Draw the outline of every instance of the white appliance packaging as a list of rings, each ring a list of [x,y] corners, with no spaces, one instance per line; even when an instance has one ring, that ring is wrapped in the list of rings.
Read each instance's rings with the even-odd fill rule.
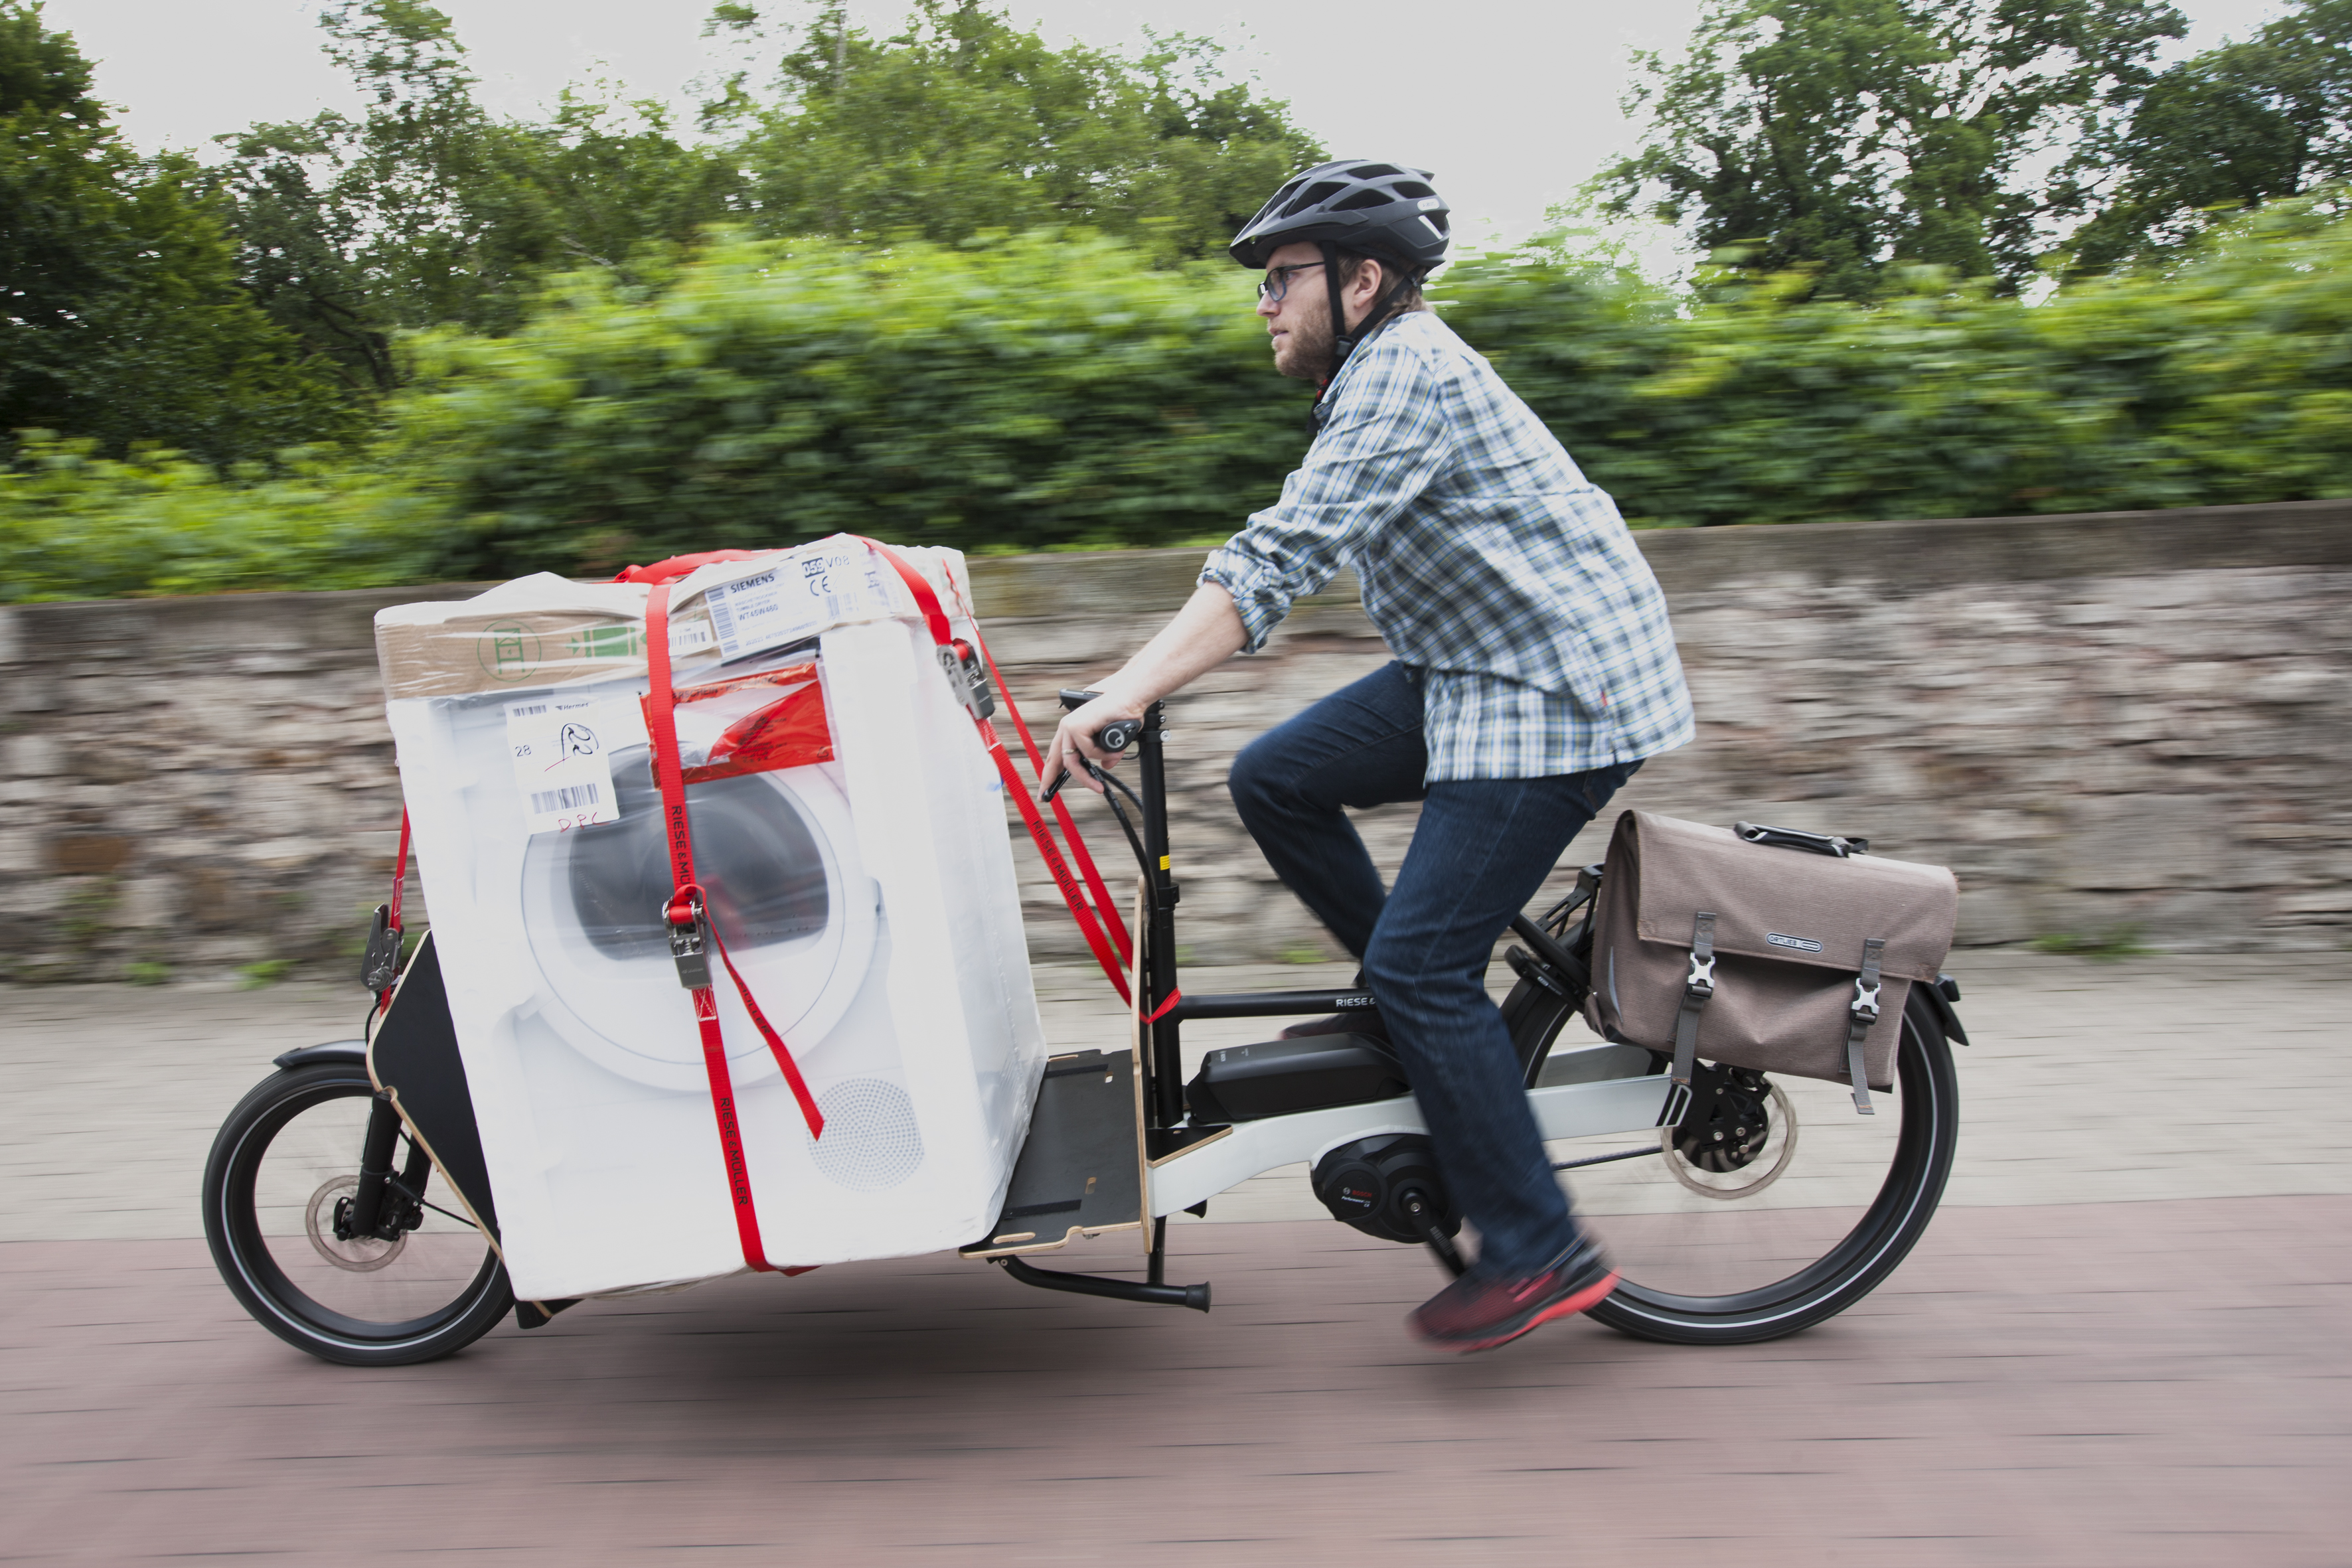
[[[698,569],[670,588],[669,642],[694,857],[720,938],[813,1090],[825,1127],[814,1140],[775,1060],[722,973],[716,991],[765,1257],[785,1268],[917,1254],[968,1244],[994,1220],[1025,1130],[1045,1050],[1027,961],[1000,779],[947,679],[911,593],[863,542],[843,537]],[[583,584],[540,574],[461,602],[393,606],[376,616],[378,645],[416,855],[517,1296],[526,1300],[589,1296],[693,1281],[745,1268],[690,994],[682,987],[661,913],[673,887],[641,698],[648,691],[643,584]],[[976,637],[960,552],[900,551],[939,594],[961,637]]]

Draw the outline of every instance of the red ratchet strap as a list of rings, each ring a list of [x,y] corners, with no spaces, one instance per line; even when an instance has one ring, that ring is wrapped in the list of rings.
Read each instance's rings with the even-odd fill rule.
[[[391,935],[393,957],[397,960],[403,929],[401,915],[404,891],[412,839],[410,816],[404,805],[396,852],[392,890],[387,908],[387,930]],[[395,972],[394,981],[377,993],[376,1015],[380,1015],[388,1009],[397,976]]]
[[[1065,806],[1056,799],[1055,812],[1087,872],[1089,882],[1118,940],[1116,949],[1098,923],[1028,789],[1020,779],[992,721],[974,713],[975,727],[1087,943],[1123,1004],[1131,998],[1123,966],[1132,946]],[[952,650],[955,638],[936,591],[915,567],[889,547],[872,539],[859,539],[891,566],[910,590],[939,648]],[[1012,707],[1009,690],[1005,694],[1008,709]]]
[[[775,1271],[764,1256],[740,1130],[722,1032],[704,945],[713,946],[791,1088],[813,1138],[822,1136],[824,1121],[791,1053],[760,1009],[723,946],[695,872],[677,738],[667,626],[669,583],[652,584],[646,615],[650,689],[645,704],[674,878],[674,895],[663,910],[682,978],[689,984],[743,1257],[753,1269]]]
[[[1063,800],[1058,796],[1050,804],[1076,857],[1097,910],[1101,911],[1122,962],[1131,965],[1133,957],[1131,939],[1095,863]],[[980,638],[976,616],[973,619],[975,643],[1015,725],[1040,785],[1045,784],[1043,757],[983,640]]]
[[[1159,1022],[1181,1002],[1182,994],[1180,989],[1174,989],[1153,1011],[1143,1017],[1142,1024],[1151,1025]]]

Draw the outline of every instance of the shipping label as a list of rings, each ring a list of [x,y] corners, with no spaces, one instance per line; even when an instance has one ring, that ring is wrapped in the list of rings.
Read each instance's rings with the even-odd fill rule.
[[[752,574],[709,587],[704,596],[723,661],[730,661],[800,640],[835,625],[890,614],[891,602],[879,561],[862,545],[791,557]]]
[[[605,701],[583,698],[550,697],[508,703],[505,710],[507,737],[516,773],[528,834],[562,831],[617,821],[620,814],[611,770],[610,749],[625,728]]]

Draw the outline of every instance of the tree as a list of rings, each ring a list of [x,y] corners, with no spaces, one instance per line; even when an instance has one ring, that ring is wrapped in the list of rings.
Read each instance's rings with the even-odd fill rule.
[[[624,104],[569,92],[543,124],[499,120],[478,105],[465,52],[446,13],[418,0],[337,0],[321,14],[330,56],[352,73],[371,101],[359,120],[329,111],[301,123],[257,126],[228,142],[233,154],[215,184],[235,206],[243,275],[257,300],[289,330],[339,364],[355,387],[386,391],[400,380],[392,343],[400,331],[445,323],[492,333],[510,331],[521,321],[547,273],[573,266],[623,267],[647,247],[690,243],[702,226],[727,215],[736,177],[721,155],[678,141],[657,104]]]
[[[761,104],[738,79],[710,114],[745,127],[738,155],[750,174],[746,203],[756,227],[771,235],[814,233],[859,239],[908,232],[950,243],[983,231],[1077,225],[1139,240],[1165,260],[1215,254],[1286,175],[1324,157],[1319,145],[1288,120],[1286,105],[1261,99],[1226,76],[1218,47],[1202,38],[1161,37],[1138,60],[1076,45],[1057,51],[974,1],[919,0],[903,32],[880,40],[849,25],[837,5],[823,12],[778,62],[773,100]],[[713,25],[753,32],[761,20],[751,5],[720,5]]]
[[[2206,227],[2217,214],[2311,190],[2321,184],[2352,179],[2352,0],[2300,0],[2292,10],[2243,42],[2230,42],[2180,63],[2152,84],[2118,146],[2115,179],[2104,209],[2075,237],[2075,265],[2084,271],[2103,270],[2140,257],[2171,253]]]
[[[1624,108],[1648,121],[1643,150],[1601,174],[1588,191],[1605,213],[1643,212],[1681,226],[1706,251],[1737,248],[1745,266],[1766,270],[1816,268],[1825,293],[1872,298],[1892,267],[1925,263],[2015,288],[2032,275],[2058,220],[2079,216],[2092,197],[2085,178],[2106,159],[2149,80],[2158,44],[2185,30],[2179,12],[2152,0],[1711,0],[1683,58],[1671,61],[1651,53]]]
[[[238,289],[229,239],[190,162],[179,157],[143,162],[123,144],[89,91],[92,70],[68,34],[47,30],[35,0],[0,0],[0,434],[35,427],[90,439],[110,454],[146,442],[185,450],[213,463],[269,458],[278,448],[334,435],[348,422],[330,383],[303,363],[299,348]]]

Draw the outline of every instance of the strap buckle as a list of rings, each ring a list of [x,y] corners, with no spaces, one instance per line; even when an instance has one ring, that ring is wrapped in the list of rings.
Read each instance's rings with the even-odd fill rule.
[[[960,637],[937,647],[936,657],[960,702],[978,722],[990,720],[996,709],[995,696],[983,664],[970,644]]]
[[[1855,995],[1851,1006],[1852,1013],[1858,1019],[1875,1024],[1881,1015],[1880,994],[1883,983],[1874,979],[1866,983],[1859,977],[1855,983]]]
[[[1713,976],[1717,957],[1711,952],[1703,959],[1694,951],[1690,955],[1690,968],[1686,982],[1686,990],[1691,996],[1703,1001],[1711,998],[1714,990]]]
[[[691,991],[711,988],[714,977],[710,965],[711,933],[705,904],[698,887],[681,889],[662,906],[662,917],[667,930],[670,952],[677,969],[681,986]]]

